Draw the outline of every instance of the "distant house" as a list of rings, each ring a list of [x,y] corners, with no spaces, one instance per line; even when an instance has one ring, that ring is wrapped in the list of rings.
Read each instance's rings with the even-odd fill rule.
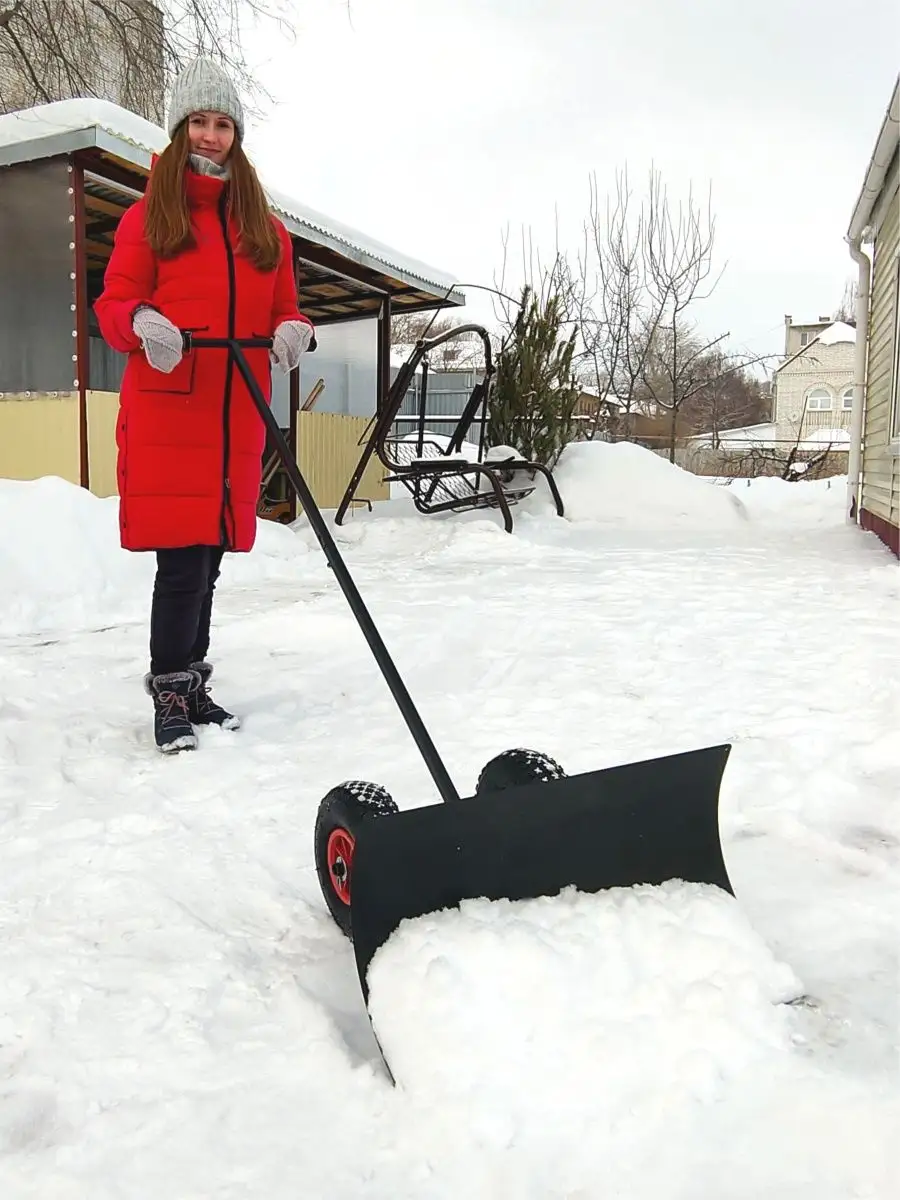
[[[854,375],[856,382],[851,427],[851,445],[848,469],[848,518],[874,533],[900,557],[900,397],[897,390],[900,377],[900,171],[900,76],[897,77],[845,236],[859,271],[858,333]],[[871,259],[861,248],[871,246]]]
[[[853,327],[840,321],[796,326],[786,317],[785,357],[774,373],[773,398],[774,440],[786,447],[801,442],[829,444],[836,450],[849,451],[856,333]]]

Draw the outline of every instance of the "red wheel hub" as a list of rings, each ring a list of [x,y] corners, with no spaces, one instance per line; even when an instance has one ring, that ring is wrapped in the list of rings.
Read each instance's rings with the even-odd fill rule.
[[[344,828],[337,828],[332,831],[328,839],[326,857],[330,880],[335,894],[346,905],[350,905],[350,882],[355,840]]]

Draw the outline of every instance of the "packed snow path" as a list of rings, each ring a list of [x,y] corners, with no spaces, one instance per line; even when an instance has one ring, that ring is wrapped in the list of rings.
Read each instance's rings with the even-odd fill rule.
[[[430,780],[309,531],[266,530],[253,561],[227,561],[214,627],[215,695],[246,716],[240,734],[205,731],[199,752],[168,761],[153,752],[149,701],[141,690],[151,563],[117,555],[112,507],[45,480],[28,493],[5,484],[0,579],[11,627],[0,641],[0,1195],[18,1200],[359,1197],[375,1200],[592,1200],[596,1197],[831,1200],[895,1195],[897,1098],[898,649],[896,564],[874,539],[841,527],[841,485],[760,486],[744,494],[750,518],[635,529],[624,518],[570,523],[522,512],[513,538],[488,520],[361,517],[337,533],[356,578],[460,789],[469,790],[486,759],[512,745],[547,750],[571,772],[727,740],[735,744],[722,791],[723,845],[739,902],[663,888],[518,906],[484,905],[416,924],[377,958],[372,1003],[404,1070],[404,1087],[390,1089],[363,1013],[350,949],[325,914],[311,858],[316,805],[332,784],[354,776],[384,783],[403,807],[437,800]]]

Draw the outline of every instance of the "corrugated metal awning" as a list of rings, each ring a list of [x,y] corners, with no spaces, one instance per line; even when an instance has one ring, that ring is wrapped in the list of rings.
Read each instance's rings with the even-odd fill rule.
[[[381,295],[390,295],[395,312],[465,304],[450,276],[384,245],[273,190],[265,188],[272,208],[300,246],[301,285],[306,291],[306,305],[320,301],[318,311],[308,313],[314,319],[344,320],[377,313]],[[0,116],[0,169],[43,159],[78,153],[94,176],[87,196],[121,203],[123,186],[138,196],[143,190],[153,157],[169,142],[164,130],[111,102],[95,99],[79,99],[56,102]],[[95,220],[96,251],[107,239]],[[103,178],[116,174],[109,184],[114,195],[103,195]]]

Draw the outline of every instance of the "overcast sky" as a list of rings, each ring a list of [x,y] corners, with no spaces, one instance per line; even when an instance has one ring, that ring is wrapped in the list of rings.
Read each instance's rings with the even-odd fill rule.
[[[888,101],[900,59],[900,4],[895,0],[817,0],[398,0],[351,0],[349,19],[344,0],[292,0],[301,15],[293,46],[270,30],[251,40],[251,53],[277,103],[249,132],[248,149],[270,185],[466,282],[490,284],[501,265],[501,231],[530,227],[537,245],[552,254],[556,209],[562,244],[576,250],[589,203],[589,175],[595,171],[602,194],[614,186],[615,170],[626,163],[637,193],[653,161],[675,197],[691,183],[702,197],[711,183],[717,227],[715,262],[726,271],[716,291],[695,313],[709,335],[731,330],[733,345],[779,351],[784,313],[808,320],[833,310],[853,269],[843,238]],[[490,318],[490,302],[482,293],[468,292],[473,317]]]

